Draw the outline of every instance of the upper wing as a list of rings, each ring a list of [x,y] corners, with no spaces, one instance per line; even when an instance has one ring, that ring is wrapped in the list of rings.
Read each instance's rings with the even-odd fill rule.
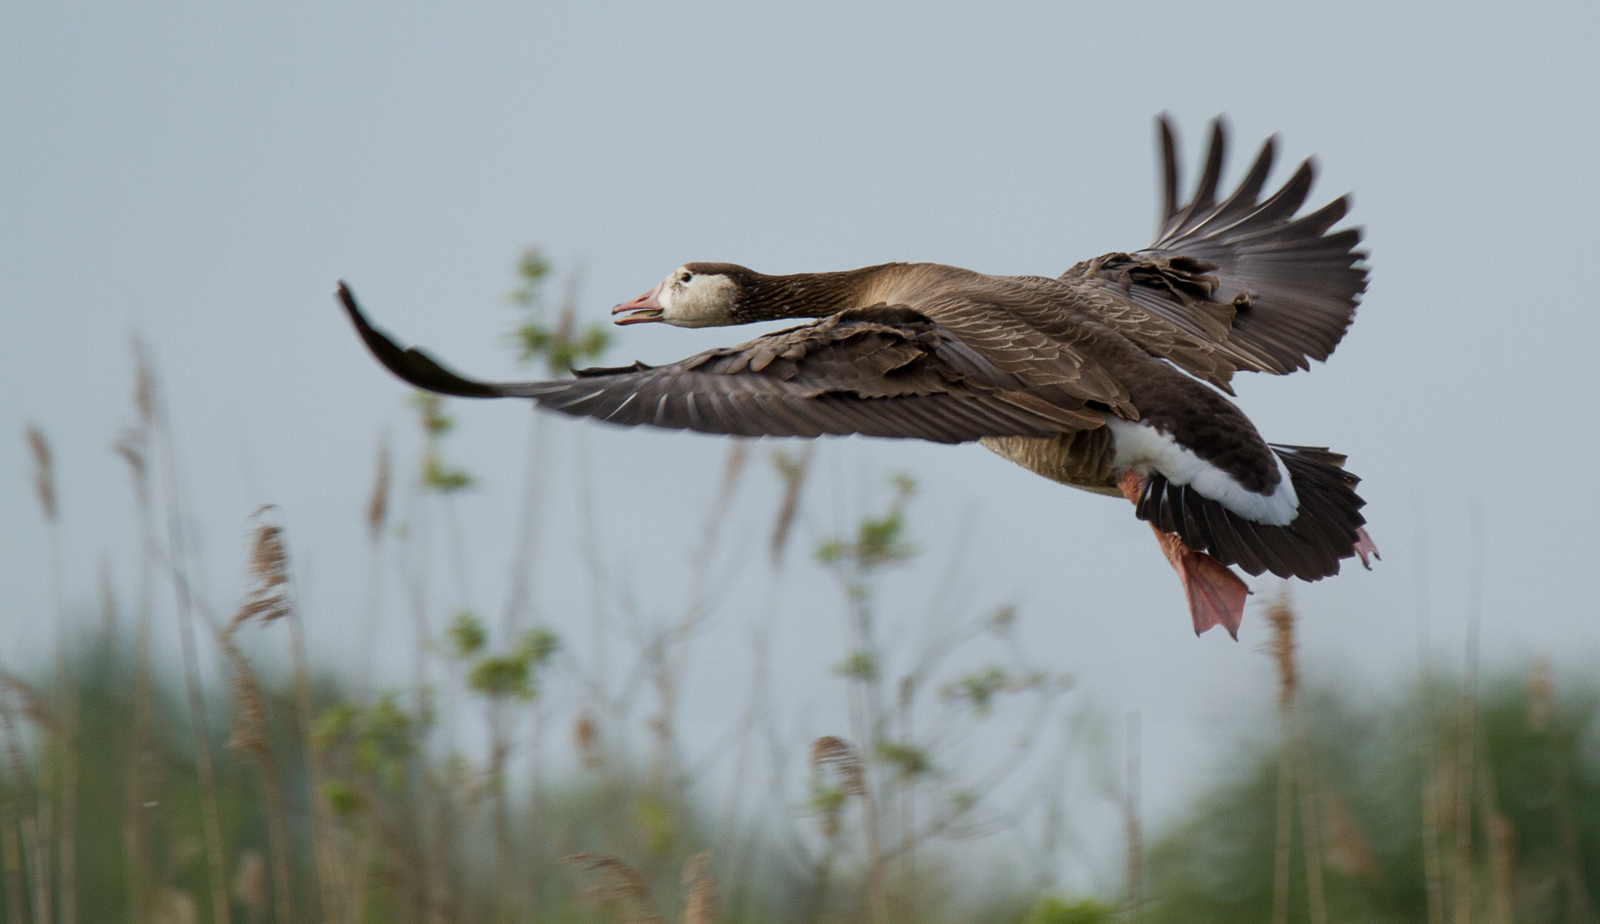
[[[1359,228],[1329,231],[1347,213],[1348,197],[1341,197],[1307,215],[1294,218],[1309,193],[1316,172],[1311,161],[1304,161],[1279,191],[1260,199],[1275,157],[1275,139],[1269,138],[1236,192],[1219,203],[1218,189],[1226,147],[1226,132],[1219,118],[1214,124],[1203,174],[1191,201],[1179,205],[1176,142],[1167,117],[1159,119],[1164,163],[1164,211],[1159,238],[1147,249],[1133,254],[1113,253],[1076,265],[1061,278],[1108,297],[1106,319],[1156,354],[1166,356],[1194,373],[1224,385],[1234,368],[1283,374],[1329,357],[1353,319],[1367,276]]]
[[[338,296],[370,350],[393,373],[416,386],[445,394],[470,397],[528,397],[555,411],[628,425],[647,425],[722,434],[810,437],[854,433],[955,443],[991,436],[1051,436],[1102,425],[1100,415],[1051,391],[1048,400],[1017,376],[1001,371],[916,311],[882,306],[849,310],[802,326],[760,337],[737,347],[711,350],[669,365],[581,370],[575,379],[524,383],[484,383],[461,378],[416,349],[402,349],[365,320],[349,290],[341,284]]]

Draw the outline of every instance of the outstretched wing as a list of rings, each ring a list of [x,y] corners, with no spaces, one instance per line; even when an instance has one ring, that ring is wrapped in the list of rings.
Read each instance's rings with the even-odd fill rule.
[[[460,377],[417,349],[403,349],[367,322],[348,289],[341,283],[338,297],[370,350],[394,374],[413,385],[444,394],[468,397],[527,397],[552,410],[627,425],[646,425],[719,434],[815,437],[824,434],[858,434],[956,443],[992,436],[1051,436],[1102,425],[1100,415],[1051,392],[1047,401],[1016,376],[1001,371],[914,310],[883,306],[848,310],[802,326],[764,336],[736,347],[708,351],[669,365],[580,370],[575,379],[524,383],[484,383]]]
[[[1219,202],[1218,190],[1226,149],[1226,131],[1220,119],[1214,121],[1205,165],[1193,198],[1180,206],[1176,143],[1171,123],[1163,116],[1159,119],[1164,167],[1164,211],[1158,240],[1142,252],[1109,254],[1074,266],[1061,279],[1108,298],[1101,313],[1152,352],[1167,357],[1193,373],[1224,385],[1234,368],[1284,374],[1329,357],[1353,319],[1367,276],[1359,228],[1329,231],[1348,212],[1348,197],[1342,196],[1310,214],[1295,218],[1310,192],[1316,169],[1311,161],[1303,162],[1279,191],[1260,198],[1275,158],[1275,139],[1269,138],[1234,194]]]

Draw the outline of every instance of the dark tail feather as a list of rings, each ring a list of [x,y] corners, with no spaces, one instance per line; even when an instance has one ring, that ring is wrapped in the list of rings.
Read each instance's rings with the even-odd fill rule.
[[[1365,503],[1354,491],[1360,479],[1342,468],[1345,457],[1322,448],[1273,445],[1288,471],[1300,502],[1299,515],[1288,526],[1271,526],[1249,521],[1184,485],[1174,485],[1157,472],[1151,474],[1137,503],[1137,515],[1163,531],[1176,533],[1190,549],[1205,552],[1224,564],[1236,564],[1253,576],[1269,571],[1281,577],[1313,581],[1339,573],[1341,560],[1359,556],[1365,566],[1369,555],[1377,558],[1377,551],[1363,529],[1365,521],[1360,512]]]

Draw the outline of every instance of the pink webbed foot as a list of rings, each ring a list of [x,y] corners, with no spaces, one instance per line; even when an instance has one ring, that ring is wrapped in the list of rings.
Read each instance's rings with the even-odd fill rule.
[[[1245,602],[1250,592],[1246,584],[1228,568],[1207,554],[1189,549],[1177,535],[1152,527],[1164,554],[1179,576],[1190,610],[1195,633],[1199,635],[1221,624],[1235,640],[1242,620]],[[1144,480],[1131,470],[1118,483],[1126,498],[1136,503],[1144,488]]]
[[[1362,565],[1368,570],[1372,570],[1369,561],[1369,554],[1373,559],[1382,560],[1377,548],[1363,528],[1357,528],[1357,541],[1354,547],[1354,551],[1360,558]]]

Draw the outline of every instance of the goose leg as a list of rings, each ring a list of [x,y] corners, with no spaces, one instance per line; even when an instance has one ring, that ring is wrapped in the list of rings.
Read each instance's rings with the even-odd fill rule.
[[[1194,629],[1198,635],[1217,625],[1221,625],[1236,639],[1249,589],[1245,583],[1228,568],[1206,553],[1189,549],[1177,535],[1159,530],[1151,525],[1163,552],[1179,576],[1191,613]],[[1128,470],[1117,483],[1125,497],[1136,504],[1144,489],[1144,480],[1136,473]]]

